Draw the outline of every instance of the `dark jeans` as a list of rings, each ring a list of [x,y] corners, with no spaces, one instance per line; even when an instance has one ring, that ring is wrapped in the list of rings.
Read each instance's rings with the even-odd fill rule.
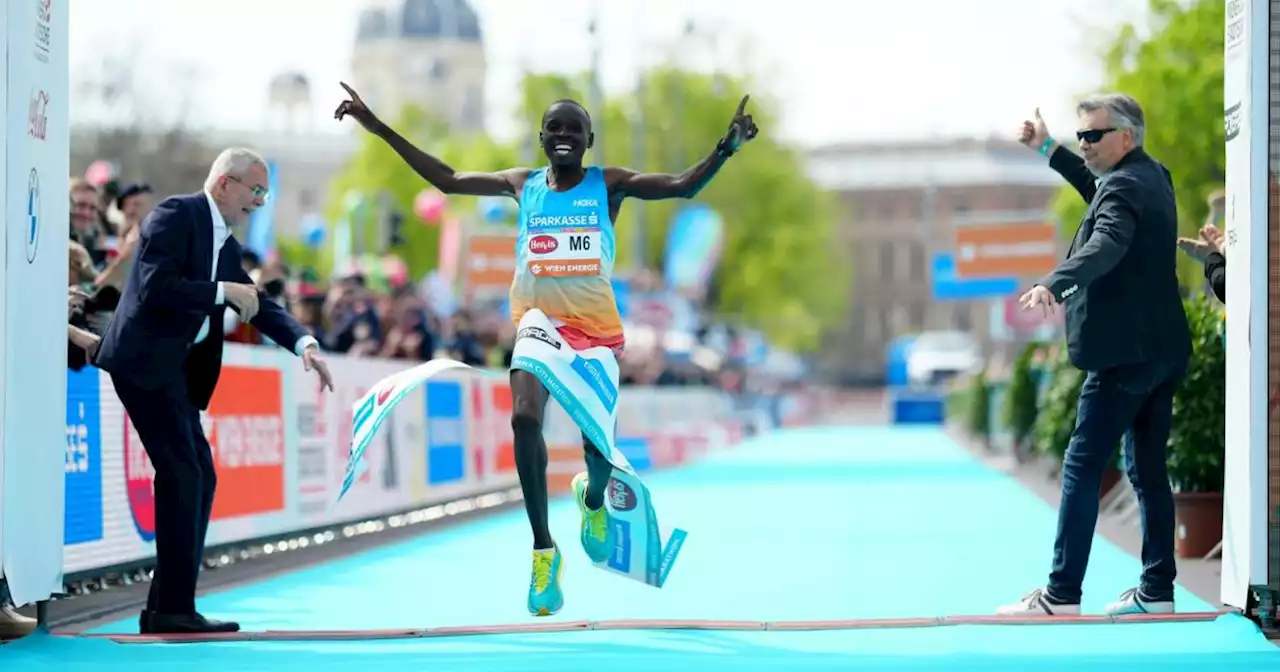
[[[1139,587],[1142,598],[1152,601],[1172,600],[1176,573],[1174,550],[1174,503],[1166,465],[1166,445],[1170,432],[1173,396],[1187,370],[1187,359],[1150,362],[1087,373],[1079,398],[1077,421],[1065,454],[1062,472],[1063,483],[1053,564],[1047,591],[1056,602],[1079,603],[1099,511],[1102,473],[1113,460],[1115,447],[1122,437],[1128,476],[1139,503],[1141,517],[1143,570]]]

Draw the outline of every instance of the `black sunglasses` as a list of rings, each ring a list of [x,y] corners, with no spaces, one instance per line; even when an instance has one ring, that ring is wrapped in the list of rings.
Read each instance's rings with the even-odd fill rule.
[[[1088,142],[1091,144],[1098,143],[1103,137],[1112,132],[1118,130],[1117,128],[1106,128],[1102,129],[1092,129],[1077,131],[1076,135],[1080,142]]]

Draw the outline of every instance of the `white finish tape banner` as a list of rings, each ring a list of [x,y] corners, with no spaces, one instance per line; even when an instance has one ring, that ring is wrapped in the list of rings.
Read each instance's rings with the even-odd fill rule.
[[[607,503],[614,535],[614,548],[606,560],[594,563],[595,567],[660,588],[672,569],[688,533],[678,528],[668,531],[660,527],[650,493],[624,454],[616,451],[616,441],[611,432],[592,441],[616,464],[607,488]],[[445,398],[434,398],[429,387],[426,393],[428,407],[454,406],[453,390],[458,389],[459,377],[496,375],[452,360],[441,359],[427,362],[380,380],[351,407],[352,440],[338,497],[339,503],[356,482],[371,470],[365,455],[379,429],[408,395],[446,376],[455,377],[444,387],[435,386],[436,395],[444,390]],[[465,427],[459,419],[440,418],[428,420],[428,435],[447,445],[461,445],[466,439]],[[568,416],[583,415],[566,410],[577,402],[571,398],[566,398],[564,388],[572,371],[566,363],[562,377],[549,386],[553,399],[547,409],[557,408]],[[529,348],[521,348],[518,342],[513,364],[519,367],[521,358],[528,358]],[[578,394],[587,394],[586,383],[579,382]],[[575,433],[589,431],[578,426]],[[613,398],[622,403],[615,389]],[[544,339],[549,331],[540,330]]]
[[[352,440],[345,473],[338,495],[339,502],[357,480],[368,471],[368,463],[363,459],[368,447],[396,406],[409,394],[418,389],[430,379],[448,372],[460,373],[469,370],[483,376],[483,371],[453,360],[433,360],[396,373],[376,383],[352,408]],[[454,422],[454,429],[459,432],[453,439],[461,442],[460,422]]]
[[[2,566],[13,599],[20,604],[44,599],[61,589],[63,471],[80,468],[85,463],[55,447],[64,445],[65,378],[57,373],[66,368],[66,314],[69,147],[68,98],[68,3],[63,1],[6,0],[4,28],[7,46],[4,142],[4,218],[5,224],[4,331],[4,470],[0,490],[3,542]]]

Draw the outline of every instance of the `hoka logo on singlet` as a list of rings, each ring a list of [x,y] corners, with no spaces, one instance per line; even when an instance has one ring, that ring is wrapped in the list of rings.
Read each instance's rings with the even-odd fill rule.
[[[529,217],[527,221],[529,228],[560,228],[583,227],[595,227],[599,225],[599,219],[596,213],[582,215],[537,215]]]

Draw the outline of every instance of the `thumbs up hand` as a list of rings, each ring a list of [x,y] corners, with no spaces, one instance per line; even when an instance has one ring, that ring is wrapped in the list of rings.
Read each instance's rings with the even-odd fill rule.
[[[1033,119],[1024,121],[1018,131],[1018,141],[1028,147],[1034,150],[1039,151],[1044,142],[1050,138],[1046,123],[1041,115],[1039,108],[1036,108]]]

